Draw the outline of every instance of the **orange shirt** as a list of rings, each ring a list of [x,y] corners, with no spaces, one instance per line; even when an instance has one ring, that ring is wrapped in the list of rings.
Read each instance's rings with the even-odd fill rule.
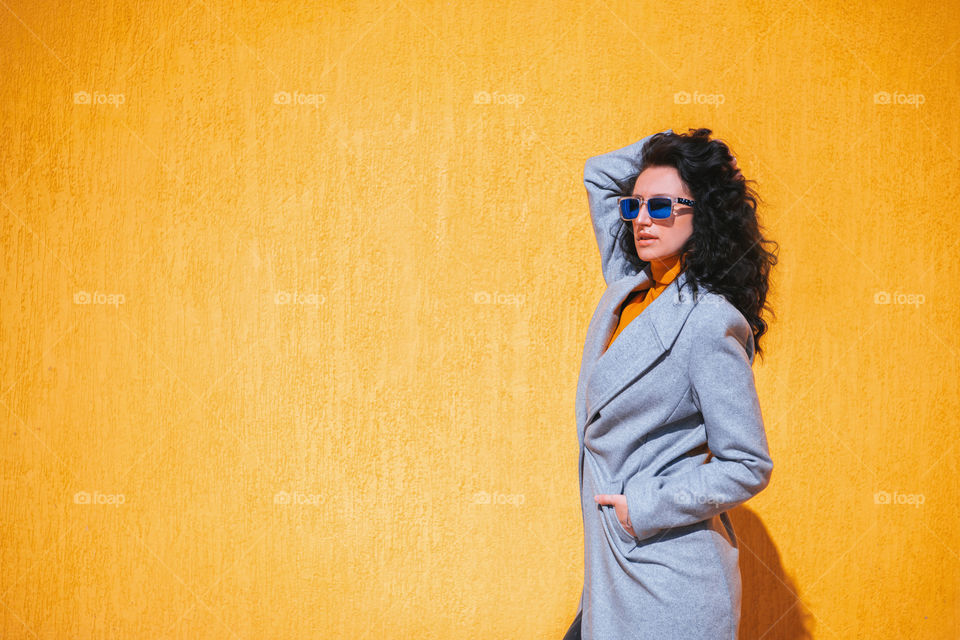
[[[652,287],[632,292],[628,297],[622,308],[618,325],[611,337],[608,345],[613,342],[622,330],[648,306],[676,277],[680,271],[680,253],[660,260],[654,259],[648,266],[654,282]]]

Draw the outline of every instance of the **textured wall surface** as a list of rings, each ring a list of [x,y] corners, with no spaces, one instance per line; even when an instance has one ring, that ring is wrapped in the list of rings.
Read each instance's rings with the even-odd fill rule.
[[[0,638],[560,638],[577,609],[583,566],[573,405],[583,336],[603,285],[582,182],[583,161],[659,130],[706,126],[729,143],[763,198],[763,223],[782,248],[771,291],[776,314],[755,372],[776,471],[767,490],[731,514],[742,538],[743,638],[955,638],[960,636],[960,533],[958,529],[958,256],[960,16],[951,2],[716,2],[325,2],[46,3],[0,0],[0,227],[4,259],[0,309]]]

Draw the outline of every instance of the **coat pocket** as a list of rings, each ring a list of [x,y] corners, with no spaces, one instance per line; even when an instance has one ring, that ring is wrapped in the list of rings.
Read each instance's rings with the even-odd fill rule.
[[[601,526],[610,542],[619,549],[621,554],[625,554],[636,547],[639,541],[624,528],[617,517],[615,507],[611,505],[605,505],[597,503],[596,508],[600,511],[599,516]],[[607,480],[606,476],[599,470],[597,464],[592,455],[587,455],[584,464],[589,470],[589,474],[592,478],[594,494],[623,495],[623,481]]]
[[[734,528],[727,511],[719,513],[719,518],[724,527],[732,547],[738,548],[738,540]]]
[[[613,534],[620,538],[624,542],[634,545],[638,542],[637,538],[629,533],[624,527],[617,516],[615,507],[612,505],[599,505],[603,512],[602,517]],[[614,495],[623,494],[623,481],[611,481],[602,483],[603,490],[601,493]]]

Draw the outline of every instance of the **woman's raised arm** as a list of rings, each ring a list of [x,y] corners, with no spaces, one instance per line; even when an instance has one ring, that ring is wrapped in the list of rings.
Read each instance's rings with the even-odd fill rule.
[[[616,237],[611,231],[619,217],[616,198],[628,195],[627,186],[638,174],[644,145],[654,134],[650,134],[641,140],[619,149],[604,154],[591,157],[586,161],[584,169],[584,181],[587,191],[591,219],[600,254],[602,272],[607,285],[626,275],[631,275],[629,262],[616,245]],[[672,128],[664,132],[673,133]]]

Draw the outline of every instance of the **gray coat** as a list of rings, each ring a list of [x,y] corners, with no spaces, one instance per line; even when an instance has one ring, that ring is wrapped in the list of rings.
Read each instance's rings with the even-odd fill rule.
[[[721,295],[702,291],[694,300],[684,271],[603,351],[618,322],[618,308],[631,291],[650,287],[649,267],[637,273],[616,245],[610,229],[619,218],[615,197],[627,194],[628,179],[637,174],[642,146],[650,138],[586,161],[584,178],[606,286],[587,331],[576,396],[576,421],[580,448],[579,475],[585,546],[585,576],[578,610],[584,640],[736,639],[740,614],[741,592],[737,539],[727,512],[767,487],[772,467],[752,371],[754,344],[750,326],[742,314]],[[597,505],[595,494],[625,494],[634,537],[620,524],[613,506]]]

